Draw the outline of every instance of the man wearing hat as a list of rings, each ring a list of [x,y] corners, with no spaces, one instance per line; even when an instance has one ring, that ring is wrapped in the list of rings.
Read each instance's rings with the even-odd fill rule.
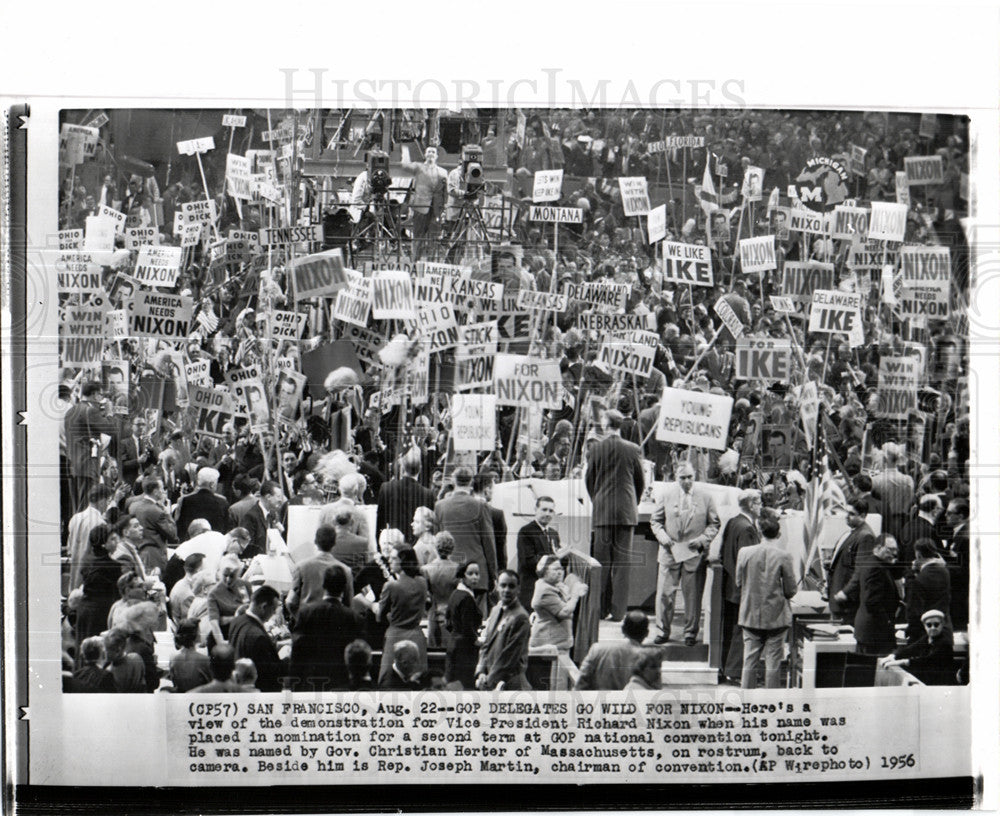
[[[926,685],[954,685],[956,672],[954,664],[953,633],[945,624],[946,616],[945,612],[935,609],[926,611],[920,618],[926,634],[919,640],[911,645],[901,647],[882,661],[884,667],[898,666],[903,667]]]

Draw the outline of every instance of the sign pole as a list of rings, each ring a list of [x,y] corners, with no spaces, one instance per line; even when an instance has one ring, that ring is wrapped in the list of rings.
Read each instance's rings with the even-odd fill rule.
[[[209,192],[201,158],[201,152],[196,152],[195,154],[203,186],[207,201],[212,202],[212,197]],[[212,224],[212,229],[217,242],[220,238],[217,225],[213,219]]]
[[[697,357],[686,375],[681,382],[686,382],[696,370],[699,363],[702,359],[712,347],[721,333],[724,326],[720,325],[716,330],[707,346]]]
[[[687,152],[688,148],[684,147],[682,149],[682,226],[686,221],[686,204],[687,192],[686,188],[687,180]],[[668,184],[670,186],[670,181],[669,160],[667,160]],[[672,185],[671,187],[671,196],[672,194]]]

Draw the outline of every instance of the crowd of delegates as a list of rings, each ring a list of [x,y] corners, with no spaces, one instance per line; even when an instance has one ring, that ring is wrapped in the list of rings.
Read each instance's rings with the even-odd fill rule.
[[[642,458],[654,462],[654,479],[671,482],[650,524],[659,547],[654,646],[669,641],[677,589],[685,601],[684,642],[698,642],[708,546],[721,524],[695,481],[742,488],[741,514],[722,531],[727,662],[723,675],[748,683],[745,661],[764,655],[773,684],[775,644],[787,627],[785,565],[767,549],[772,514],[802,509],[807,485],[825,474],[849,501],[850,536],[837,543],[825,575],[831,612],[855,627],[859,649],[918,666],[967,624],[969,587],[969,406],[962,310],[968,286],[968,261],[958,217],[960,174],[968,169],[962,130],[926,139],[882,116],[838,113],[727,112],[679,114],[554,111],[529,113],[523,139],[512,135],[504,155],[515,176],[509,199],[525,200],[534,170],[562,167],[582,183],[565,185],[563,203],[584,209],[584,224],[564,227],[556,254],[540,226],[518,217],[510,246],[496,250],[490,274],[511,290],[598,281],[630,284],[627,311],[649,315],[659,339],[650,377],[622,382],[597,361],[598,339],[576,327],[585,304],[573,301],[533,338],[531,353],[559,361],[566,396],[563,408],[544,412],[541,438],[518,434],[515,409],[499,409],[497,448],[454,467],[446,399],[383,413],[370,399],[381,387],[379,366],[367,366],[374,383],[333,377],[325,392],[259,434],[235,420],[218,437],[195,428],[195,412],[184,410],[175,358],[208,362],[211,381],[221,385],[229,368],[270,357],[294,360],[321,343],[329,326],[314,308],[302,344],[261,340],[260,323],[271,307],[292,308],[280,260],[219,284],[201,247],[195,249],[176,286],[200,304],[198,327],[180,352],[154,341],[118,340],[112,353],[129,364],[127,389],[90,379],[84,370],[66,369],[58,388],[66,573],[67,665],[75,689],[104,690],[109,671],[118,690],[136,690],[139,659],[144,690],[160,686],[153,633],[174,626],[178,650],[168,677],[175,690],[233,685],[240,660],[252,660],[258,690],[325,678],[328,684],[426,682],[427,649],[447,651],[443,682],[469,687],[521,687],[529,643],[568,651],[582,586],[567,575],[551,525],[554,503],[544,496],[508,555],[503,512],[490,504],[494,483],[519,478],[582,478],[593,503],[593,553],[602,566],[601,616],[629,622],[627,557],[643,491]],[[779,269],[759,276],[741,274],[735,237],[769,232],[767,203],[742,201],[742,166],[763,167],[766,189],[783,190],[810,157],[843,155],[852,143],[868,150],[851,196],[887,201],[904,156],[934,151],[943,157],[947,183],[912,199],[905,242],[952,246],[954,308],[948,320],[904,321],[882,302],[876,280],[862,315],[863,346],[808,331],[775,311],[768,296],[781,293],[780,267],[787,261],[815,259],[833,263],[837,284],[857,283],[847,263],[851,241],[795,235],[776,240]],[[664,281],[652,246],[624,215],[615,175],[673,181],[667,201],[667,239],[710,245],[715,285],[686,288]],[[725,452],[662,443],[652,434],[665,384],[734,398]],[[106,178],[98,201],[79,188],[63,200],[63,226],[74,226],[105,202],[159,228],[161,243],[176,243],[171,215],[179,203],[201,197],[196,185],[175,181],[161,196],[153,180]],[[788,380],[771,383],[735,380],[734,345],[711,307],[725,296],[751,334],[791,339],[797,350]],[[293,568],[293,587],[283,596],[262,581],[260,565],[286,530],[288,505],[323,505],[314,558]],[[924,375],[918,414],[902,422],[882,415],[877,383],[881,357],[917,354]],[[718,197],[731,211],[727,234],[714,236],[685,184],[704,175],[729,167]],[[819,456],[803,431],[799,410],[808,381],[816,384],[822,408]],[[666,134],[705,134],[708,148],[650,154],[647,146]],[[253,207],[238,222],[231,200],[220,195],[221,226],[254,227]],[[896,650],[893,623],[905,618],[914,653]],[[788,444],[772,456],[762,432],[782,428]],[[882,515],[882,535],[864,531],[868,511]],[[107,270],[111,300],[125,296],[116,271]],[[375,531],[358,505],[377,505]],[[159,410],[141,411],[151,393]],[[626,639],[642,642],[632,624]]]

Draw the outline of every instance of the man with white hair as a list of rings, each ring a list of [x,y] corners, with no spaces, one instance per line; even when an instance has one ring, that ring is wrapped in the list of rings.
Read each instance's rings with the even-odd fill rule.
[[[194,519],[205,519],[213,530],[223,534],[229,529],[229,505],[225,498],[216,492],[220,476],[219,471],[210,467],[203,467],[196,473],[196,489],[191,493],[183,496],[179,499],[174,512],[174,516],[179,530],[187,530]]]
[[[353,517],[352,523],[349,528],[350,532],[369,540],[370,536],[369,526],[365,514],[359,507],[363,502],[362,498],[367,486],[367,481],[364,476],[358,473],[350,473],[342,475],[338,483],[340,498],[336,501],[325,505],[320,515],[319,524],[334,526],[338,515],[342,509],[349,509]]]

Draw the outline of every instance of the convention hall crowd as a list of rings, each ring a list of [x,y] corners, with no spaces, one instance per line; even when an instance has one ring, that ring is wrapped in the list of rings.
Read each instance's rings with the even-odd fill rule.
[[[858,654],[933,685],[963,682],[956,637],[967,643],[970,573],[968,321],[968,126],[962,117],[825,111],[551,109],[465,112],[247,111],[179,113],[143,126],[142,111],[68,112],[62,136],[58,242],[45,255],[59,272],[60,375],[50,407],[59,431],[64,689],[69,692],[238,692],[531,688],[531,656],[550,655],[577,689],[660,689],[664,659],[708,644],[707,584],[720,594],[719,681],[750,688],[785,684],[795,596],[811,591],[830,625],[853,636]]]

